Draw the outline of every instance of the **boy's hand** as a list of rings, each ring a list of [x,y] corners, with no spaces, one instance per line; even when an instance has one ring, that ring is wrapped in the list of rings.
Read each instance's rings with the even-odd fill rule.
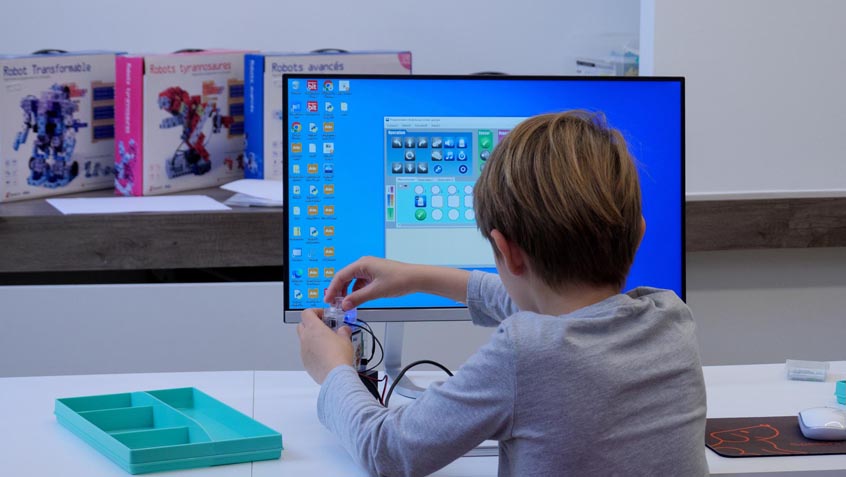
[[[321,384],[331,370],[340,365],[354,365],[354,350],[350,339],[351,331],[348,326],[343,326],[335,331],[325,325],[322,320],[323,309],[308,309],[303,311],[301,318],[302,320],[297,327],[301,348],[301,359],[306,370],[315,382]]]
[[[353,285],[352,292],[343,299],[342,308],[348,310],[356,307],[365,302],[379,298],[400,296],[417,291],[414,287],[413,282],[415,276],[412,265],[400,262],[372,257],[363,257],[337,272],[326,291],[324,299],[331,301],[337,296],[344,296],[351,282]]]

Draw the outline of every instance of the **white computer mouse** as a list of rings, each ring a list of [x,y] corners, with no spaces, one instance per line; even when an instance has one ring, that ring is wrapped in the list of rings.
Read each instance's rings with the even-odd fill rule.
[[[804,436],[809,439],[830,441],[835,440],[846,440],[846,410],[828,407],[817,407],[803,410],[799,412],[798,419],[801,431]]]

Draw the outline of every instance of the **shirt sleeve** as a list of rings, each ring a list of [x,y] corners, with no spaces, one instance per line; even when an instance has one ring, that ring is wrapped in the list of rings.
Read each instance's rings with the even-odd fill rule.
[[[474,270],[469,277],[467,291],[467,304],[473,323],[477,325],[493,327],[498,325],[506,318],[520,311],[511,299],[498,275]]]
[[[515,381],[513,351],[505,326],[501,326],[492,339],[467,361],[455,375],[439,385],[430,386],[418,399],[405,405],[384,408],[368,393],[352,366],[340,366],[331,371],[322,385],[318,401],[318,417],[323,424],[340,439],[343,446],[361,466],[374,475],[386,476],[403,475],[427,475],[448,464],[487,439],[504,440],[511,438],[514,409]]]

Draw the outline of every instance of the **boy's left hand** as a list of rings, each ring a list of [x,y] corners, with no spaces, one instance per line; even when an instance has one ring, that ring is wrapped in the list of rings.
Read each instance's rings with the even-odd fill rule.
[[[354,350],[350,339],[351,331],[348,326],[342,326],[336,332],[324,324],[322,320],[323,309],[305,309],[301,316],[301,322],[297,327],[301,348],[301,356],[305,369],[315,382],[321,384],[331,370],[340,365],[353,365],[354,359]]]

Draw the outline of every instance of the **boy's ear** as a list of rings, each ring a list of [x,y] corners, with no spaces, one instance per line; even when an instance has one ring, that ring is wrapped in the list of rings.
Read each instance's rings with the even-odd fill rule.
[[[646,223],[645,219],[642,215],[641,217],[640,224],[640,237],[638,243],[638,249],[642,242],[643,238],[645,235],[646,227]]]
[[[502,233],[495,229],[493,229],[490,234],[495,246],[499,252],[503,263],[511,274],[517,276],[523,275],[527,270],[527,260],[524,251],[515,243],[506,238]]]

